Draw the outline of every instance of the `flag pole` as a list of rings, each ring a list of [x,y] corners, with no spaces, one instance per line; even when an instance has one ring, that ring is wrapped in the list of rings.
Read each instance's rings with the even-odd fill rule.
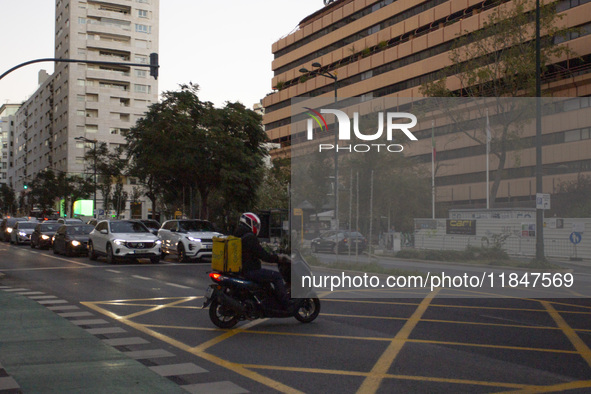
[[[435,163],[436,155],[434,133],[434,119],[432,122],[432,219],[435,219]]]
[[[486,205],[487,211],[490,207],[489,176],[489,162],[490,144],[491,136],[489,119],[488,110],[487,108],[486,113]]]

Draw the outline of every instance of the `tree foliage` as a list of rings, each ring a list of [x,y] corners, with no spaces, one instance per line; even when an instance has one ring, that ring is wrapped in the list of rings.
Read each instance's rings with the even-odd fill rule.
[[[552,213],[556,216],[564,218],[584,218],[591,217],[591,200],[589,197],[591,194],[591,177],[579,174],[576,180],[569,181],[558,183],[557,190],[552,196]]]
[[[179,91],[164,92],[162,101],[151,106],[147,114],[125,135],[127,142],[127,152],[131,168],[130,173],[137,178],[154,205],[159,191],[166,201],[172,203],[172,210],[184,205],[188,196],[194,195],[200,206],[194,215],[204,219],[229,215],[236,211],[251,209],[255,202],[257,189],[263,178],[262,166],[265,153],[261,145],[267,138],[262,128],[260,115],[238,103],[228,103],[222,108],[215,108],[211,102],[202,102],[198,96],[198,86],[194,84],[182,85]],[[208,211],[211,205],[216,206],[216,212]],[[214,204],[209,204],[211,196],[215,196]]]

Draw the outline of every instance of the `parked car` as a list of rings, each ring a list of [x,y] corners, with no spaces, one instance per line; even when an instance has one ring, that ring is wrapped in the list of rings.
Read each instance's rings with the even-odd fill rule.
[[[67,256],[82,255],[88,254],[88,246],[89,234],[94,230],[94,226],[86,224],[68,224],[66,225],[60,225],[53,239],[53,250],[54,254],[58,254],[62,253]]]
[[[88,251],[90,260],[96,260],[99,255],[105,255],[108,263],[113,264],[119,259],[126,259],[149,258],[152,263],[157,263],[160,261],[161,249],[161,243],[160,239],[149,231],[145,225],[137,221],[131,220],[101,220],[91,232],[89,236]]]
[[[28,221],[28,218],[16,217],[7,217],[9,218],[4,218],[0,224],[0,239],[6,242],[11,242],[11,234],[13,230],[15,224],[19,221]]]
[[[38,222],[30,221],[19,221],[15,223],[15,224],[11,233],[10,243],[17,245],[30,243],[32,234]]]
[[[81,219],[77,218],[59,218],[58,221],[58,223],[65,224],[82,224],[84,223]]]
[[[352,253],[361,253],[367,248],[367,242],[364,236],[358,232],[350,232],[340,230],[342,231],[329,231],[322,234],[319,237],[312,240],[311,245],[312,252],[327,251],[335,253],[348,253],[350,249]]]
[[[171,220],[164,222],[161,228],[158,232],[158,235],[162,241],[162,246],[163,258],[168,254],[177,255],[178,260],[185,263],[191,259],[196,259],[204,257],[211,257],[213,246],[213,237],[221,234],[215,231],[213,224],[208,221],[195,219],[193,220]]]
[[[161,225],[158,221],[151,219],[135,219],[137,220],[145,225],[154,235],[158,235],[158,232],[161,227]]]
[[[31,248],[48,249],[52,246],[52,239],[58,229],[62,225],[55,221],[44,221],[36,225],[34,230],[31,236]]]

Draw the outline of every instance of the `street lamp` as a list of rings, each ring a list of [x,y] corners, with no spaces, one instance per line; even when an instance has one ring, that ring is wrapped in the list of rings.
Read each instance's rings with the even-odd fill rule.
[[[335,197],[334,210],[335,226],[335,230],[339,231],[338,210],[338,205],[339,201],[338,196],[338,148],[337,150],[338,142],[338,134],[335,129],[335,144],[334,167],[335,171],[334,190]],[[303,66],[299,71],[305,74],[309,73],[313,75],[320,75],[334,80],[334,99],[335,105],[338,101],[337,97],[338,81],[337,75],[332,73],[327,70],[323,70],[321,63],[315,62],[311,65],[318,70],[310,71]]]
[[[92,143],[94,152],[93,159],[94,157],[94,177],[93,181],[94,185],[93,202],[93,218],[97,220],[97,212],[98,214],[96,194],[97,188],[97,155],[96,146],[97,140],[92,140],[82,136],[73,138],[76,140],[81,141],[88,143]]]

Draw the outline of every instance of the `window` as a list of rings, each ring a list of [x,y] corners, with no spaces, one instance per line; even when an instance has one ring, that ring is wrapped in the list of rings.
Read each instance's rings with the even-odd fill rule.
[[[148,18],[148,11],[146,10],[140,10],[142,9],[138,10],[138,17],[141,18]]]
[[[147,85],[135,84],[134,87],[134,92],[139,93],[151,93],[151,86]]]
[[[141,64],[148,64],[148,58],[146,56],[136,55],[135,58],[135,62]]]
[[[151,26],[140,24],[135,24],[135,30],[136,32],[150,34],[151,32]]]
[[[147,70],[136,69],[135,72],[136,77],[145,78],[147,77]]]

